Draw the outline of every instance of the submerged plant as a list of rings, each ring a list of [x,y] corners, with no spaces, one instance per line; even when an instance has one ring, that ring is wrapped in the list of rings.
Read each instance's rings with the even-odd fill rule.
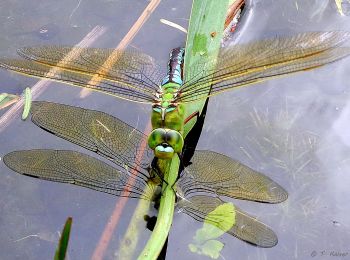
[[[72,219],[70,216],[66,221],[63,229],[55,255],[54,260],[65,260],[70,236],[70,232],[72,223]]]

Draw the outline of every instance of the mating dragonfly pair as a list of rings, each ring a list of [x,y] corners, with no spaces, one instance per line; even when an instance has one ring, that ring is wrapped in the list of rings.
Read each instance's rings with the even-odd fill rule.
[[[119,196],[123,195],[123,189],[131,192],[128,196],[152,200],[152,195],[144,192],[152,179],[150,166],[154,154],[157,158],[167,160],[182,153],[184,125],[192,119],[192,115],[185,118],[185,103],[194,102],[233,88],[248,85],[272,78],[319,67],[347,56],[350,52],[348,48],[341,45],[349,39],[350,34],[345,32],[317,32],[299,34],[292,37],[277,38],[225,48],[220,51],[214,70],[205,70],[205,64],[197,64],[191,67],[189,72],[190,78],[182,81],[182,57],[181,48],[172,53],[166,78],[151,57],[141,53],[126,51],[113,52],[112,50],[50,46],[19,49],[18,53],[26,59],[0,59],[0,67],[31,76],[41,77],[103,92],[120,98],[152,105],[152,132],[148,139],[149,148],[138,145],[146,140],[147,136],[113,117],[101,112],[46,102],[33,102],[32,121],[43,129],[94,152],[112,161],[115,167],[90,156],[72,151],[43,150],[15,151],[4,156],[4,162],[10,168],[19,173],[48,180],[75,184]],[[177,186],[183,195],[179,199],[178,206],[182,211],[196,219],[202,221],[212,211],[224,202],[217,196],[224,196],[261,202],[276,203],[284,201],[287,197],[286,191],[271,179],[223,155],[208,151],[197,151],[191,159],[191,163],[180,176]],[[235,225],[227,232],[247,242],[263,247],[273,247],[277,242],[277,237],[271,229],[254,218],[236,208]],[[77,59],[71,60],[64,58],[72,54]],[[143,159],[138,158],[139,151],[144,154]],[[110,62],[110,54],[115,55],[114,61]]]

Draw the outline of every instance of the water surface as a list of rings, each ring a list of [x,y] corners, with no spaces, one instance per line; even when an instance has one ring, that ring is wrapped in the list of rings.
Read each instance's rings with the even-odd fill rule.
[[[221,240],[226,244],[222,254],[225,259],[309,259],[316,253],[315,259],[335,259],[328,254],[332,251],[350,253],[350,222],[348,216],[350,212],[347,200],[349,196],[350,143],[349,128],[350,109],[347,71],[350,61],[346,60],[317,70],[233,91],[211,99],[199,148],[220,152],[232,157],[269,176],[286,188],[290,195],[286,202],[276,205],[230,200],[246,211],[272,227],[279,239],[279,245],[270,249],[257,248],[225,234]],[[56,246],[58,235],[67,216],[72,216],[74,221],[69,250],[70,259],[90,259],[118,199],[112,196],[78,187],[42,181],[15,174],[0,162],[0,259],[51,259]],[[96,26],[106,27],[106,32],[94,42],[93,47],[115,47],[125,35],[149,2],[140,0],[128,1],[50,1],[43,2],[3,1],[0,5],[0,56],[14,56],[16,49],[22,46],[56,44],[73,45],[77,43]],[[265,37],[308,31],[345,30],[350,26],[350,18],[340,16],[333,1],[252,0],[239,28],[235,42],[244,42]],[[131,47],[139,49],[156,58],[165,67],[170,49],[185,44],[185,34],[160,23],[159,18],[169,19],[187,28],[191,1],[162,1],[131,43]],[[148,123],[150,107],[134,104],[97,93],[92,94],[83,99],[79,97],[80,89],[54,83],[37,99],[101,110],[115,116],[143,131]],[[23,122],[19,116],[0,135],[0,157],[12,150],[41,148],[70,149],[92,154],[77,146],[44,132],[29,121]],[[188,245],[201,224],[182,214],[176,214],[169,240],[167,258],[172,259],[203,259],[189,252]],[[118,255],[118,245],[123,236],[137,201],[129,199],[104,258],[111,259]],[[0,92],[19,93],[26,87],[35,84],[35,80],[0,71],[1,83]],[[49,24],[54,25],[48,37],[42,37],[40,30]],[[151,233],[144,227],[141,238],[145,242]]]

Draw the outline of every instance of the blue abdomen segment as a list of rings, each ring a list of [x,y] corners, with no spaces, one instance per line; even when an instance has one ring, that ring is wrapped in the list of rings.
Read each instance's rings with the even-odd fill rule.
[[[162,82],[162,86],[170,82],[175,83],[181,85],[183,84],[183,65],[184,55],[185,49],[181,47],[182,48],[177,48],[173,49],[170,53],[170,58],[168,64],[168,71],[167,75],[163,78]]]

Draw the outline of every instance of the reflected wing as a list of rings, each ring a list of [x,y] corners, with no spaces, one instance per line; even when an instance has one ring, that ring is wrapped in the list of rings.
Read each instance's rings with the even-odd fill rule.
[[[192,159],[192,164],[186,168],[182,178],[179,181],[179,185],[182,191],[186,195],[199,192],[212,192],[217,194],[234,198],[273,203],[281,202],[287,199],[288,195],[286,191],[278,184],[266,176],[224,155],[210,151],[196,151]]]
[[[48,102],[33,102],[31,113],[33,122],[40,127],[60,137],[103,156],[111,160],[122,168],[130,168],[142,174],[145,172],[153,158],[153,151],[147,145],[147,138],[144,134],[120,120],[112,116],[102,112]]]
[[[205,73],[203,68],[206,64],[197,64],[190,69],[190,77],[181,89],[181,95],[178,100],[180,102],[189,102],[207,97],[211,86],[210,96],[234,88],[256,83],[276,77],[307,70],[319,67],[325,64],[333,62],[350,55],[350,48],[339,46],[350,38],[350,33],[346,32],[314,32],[298,34],[291,37],[277,38],[241,45],[237,45],[230,47],[221,49],[217,62],[216,69]]]
[[[259,221],[255,218],[240,210],[239,208],[235,207],[236,214],[235,215],[235,224],[227,233],[252,244],[262,247],[272,247],[276,245],[278,241],[277,237],[273,231],[267,226]],[[218,198],[201,195],[199,196],[195,196],[181,200],[177,205],[180,209],[182,211],[193,218],[198,221],[203,221],[206,219],[208,221],[207,215],[224,202]],[[220,228],[220,215],[210,220],[214,225]],[[226,218],[225,217],[221,218],[221,220]]]
[[[118,196],[124,196],[151,200],[153,193],[149,189],[146,181],[129,174],[127,171],[119,171],[107,164],[93,157],[73,151],[57,150],[28,150],[26,151],[15,151],[5,155],[3,159],[6,166],[21,174],[46,180],[72,184],[84,187]],[[143,192],[147,190],[147,194]]]
[[[19,49],[18,54],[28,60],[12,59],[0,59],[0,67],[23,74],[36,77],[49,79],[102,92],[128,100],[145,103],[152,103],[155,93],[158,88],[162,77],[158,67],[150,56],[134,51],[117,51],[110,49],[89,48],[50,46],[41,47],[31,47]]]

